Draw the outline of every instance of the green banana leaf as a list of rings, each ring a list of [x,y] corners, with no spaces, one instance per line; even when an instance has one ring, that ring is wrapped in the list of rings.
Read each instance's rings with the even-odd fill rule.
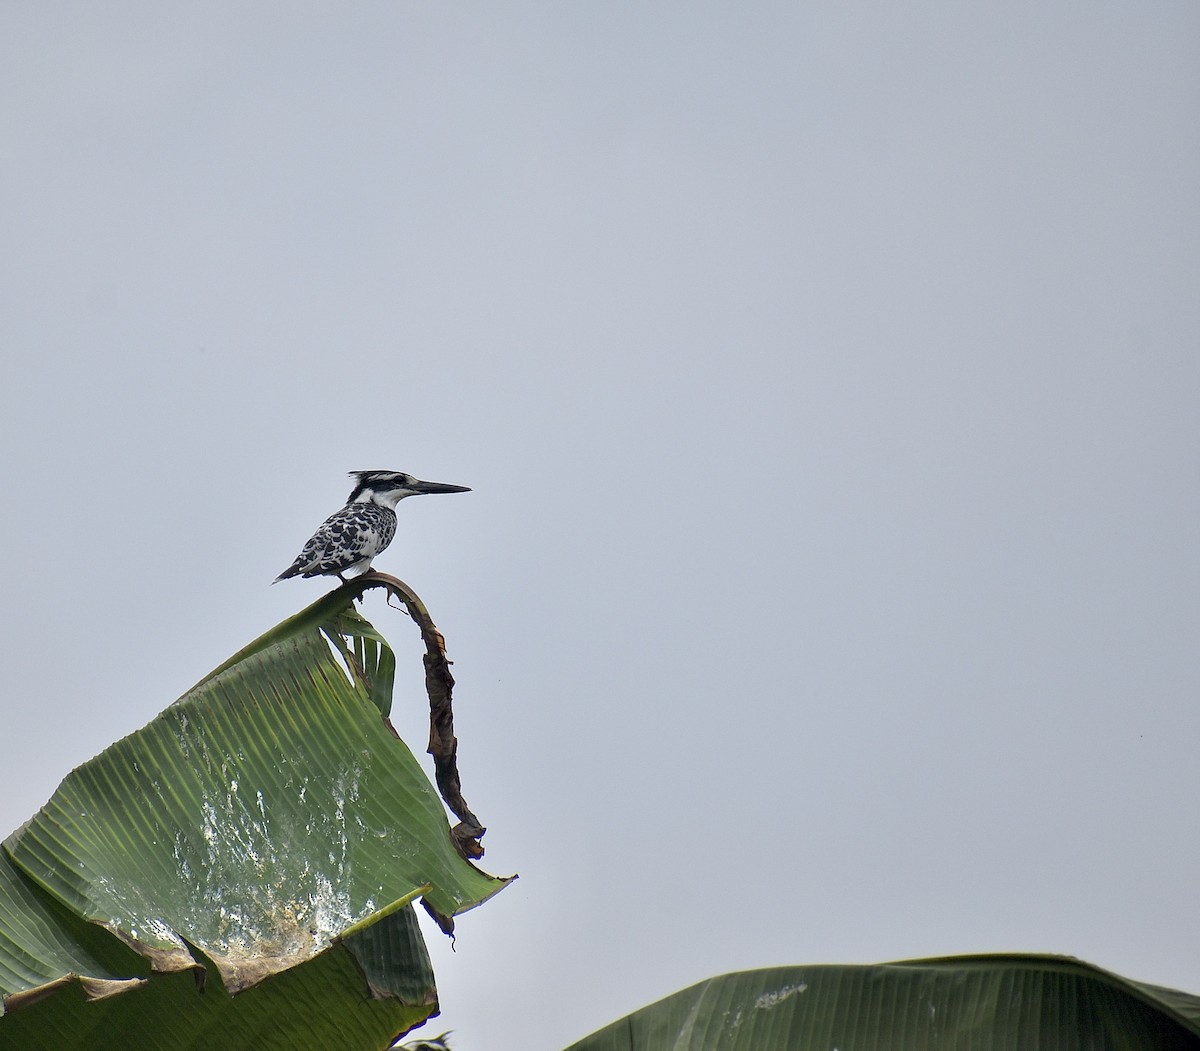
[[[238,653],[144,727],[69,774],[46,805],[0,849],[0,1050],[144,1048],[216,1049],[381,1048],[437,1011],[437,998],[427,952],[410,904],[419,900],[448,931],[455,915],[480,904],[507,884],[471,865],[451,835],[441,799],[387,719],[397,665],[387,642],[354,610],[354,599],[370,584],[351,582],[281,624]]]
[[[569,1051],[855,1051],[1186,1051],[1200,1050],[1200,997],[1131,981],[1067,956],[1007,955],[929,959],[865,966],[793,966],[734,973],[704,981],[646,1007],[570,1046]]]

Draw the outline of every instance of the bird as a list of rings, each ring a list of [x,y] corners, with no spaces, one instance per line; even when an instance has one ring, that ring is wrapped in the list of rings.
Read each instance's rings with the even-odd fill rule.
[[[373,470],[349,472],[356,481],[344,507],[326,519],[304,546],[292,565],[277,577],[273,583],[297,576],[307,578],[320,575],[335,575],[346,584],[345,572],[365,573],[376,556],[388,547],[396,531],[395,504],[407,497],[424,494],[470,492],[468,487],[423,481],[401,472]]]

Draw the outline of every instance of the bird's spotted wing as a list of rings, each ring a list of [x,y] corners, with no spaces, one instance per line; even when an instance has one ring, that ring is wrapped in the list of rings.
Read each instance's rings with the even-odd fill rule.
[[[372,558],[386,548],[394,536],[396,525],[395,513],[389,509],[374,504],[356,503],[348,505],[328,518],[306,544],[293,564],[279,579],[299,575],[305,577],[336,574],[352,567],[363,560]]]

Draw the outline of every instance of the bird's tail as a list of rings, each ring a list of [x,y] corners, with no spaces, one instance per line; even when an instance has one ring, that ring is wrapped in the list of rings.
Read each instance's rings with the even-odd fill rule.
[[[273,584],[298,575],[299,571],[298,564],[294,564],[274,579],[271,584]]]

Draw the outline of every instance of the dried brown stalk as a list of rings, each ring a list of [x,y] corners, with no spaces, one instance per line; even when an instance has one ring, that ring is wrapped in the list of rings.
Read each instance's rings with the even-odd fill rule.
[[[437,628],[423,602],[409,586],[394,576],[370,570],[343,586],[359,597],[369,588],[380,587],[400,600],[420,630],[426,649],[423,659],[426,687],[430,708],[430,737],[427,751],[433,757],[436,783],[446,805],[460,821],[449,831],[455,847],[464,858],[473,862],[485,854],[480,841],[487,830],[468,807],[462,794],[457,762],[457,739],[454,734],[452,695],[454,680],[446,654],[444,637]]]

